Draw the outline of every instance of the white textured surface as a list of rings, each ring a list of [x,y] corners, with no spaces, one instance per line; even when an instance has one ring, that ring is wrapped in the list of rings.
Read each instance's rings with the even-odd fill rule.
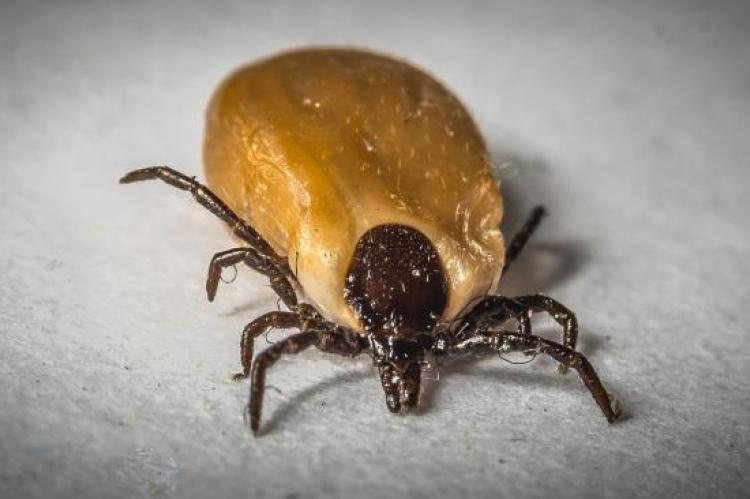
[[[748,356],[750,249],[747,214],[750,204],[750,10],[746,3],[650,2],[419,3],[345,2],[307,7],[291,4],[100,2],[2,2],[0,16],[0,497],[463,497],[662,497],[747,496],[749,481],[750,402]],[[242,269],[235,283],[222,286],[215,304],[206,303],[202,282],[209,257],[232,244],[219,223],[183,196],[160,184],[119,187],[117,176],[136,166],[163,162],[199,175],[203,108],[215,84],[234,66],[276,50],[309,43],[355,43],[407,56],[445,80],[473,110],[499,161],[510,158],[515,166],[504,169],[510,223],[515,225],[533,203],[545,202],[552,214],[506,283],[506,294],[545,291],[577,310],[583,327],[581,347],[626,406],[625,421],[609,427],[575,376],[556,377],[549,361],[514,367],[494,358],[445,369],[424,414],[400,418],[388,414],[376,376],[366,360],[351,362],[312,352],[281,362],[270,373],[263,438],[252,439],[241,420],[248,387],[231,383],[227,375],[238,368],[238,332],[247,321],[276,305],[263,280]]]

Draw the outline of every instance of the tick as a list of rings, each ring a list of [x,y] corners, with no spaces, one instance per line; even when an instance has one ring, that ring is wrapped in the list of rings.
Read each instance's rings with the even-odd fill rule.
[[[157,179],[191,193],[198,202],[226,223],[240,246],[215,254],[209,265],[206,289],[209,302],[214,299],[223,268],[243,263],[265,276],[287,310],[267,312],[246,325],[241,336],[241,370],[234,379],[250,378],[249,423],[254,434],[259,430],[266,372],[282,355],[296,354],[310,347],[351,358],[367,352],[378,371],[389,411],[403,413],[418,405],[422,370],[429,358],[441,359],[461,353],[546,354],[559,363],[560,371],[575,368],[609,423],[620,415],[619,405],[608,394],[590,362],[576,350],[578,327],[575,313],[548,296],[532,295],[510,298],[495,294],[501,279],[542,219],[545,210],[538,206],[506,248],[500,229],[503,208],[498,184],[491,171],[484,141],[466,109],[450,91],[428,74],[403,61],[367,51],[344,49],[303,49],[280,54],[234,71],[219,87],[209,104],[204,147],[206,186],[168,167],[150,167],[127,173],[120,183]],[[559,343],[532,334],[531,314],[547,312],[563,328]],[[299,330],[254,356],[254,339],[271,328]]]

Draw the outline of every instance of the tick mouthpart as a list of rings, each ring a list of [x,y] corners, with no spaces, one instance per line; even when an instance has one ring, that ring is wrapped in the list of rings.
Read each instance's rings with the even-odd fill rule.
[[[421,381],[421,366],[419,363],[411,362],[403,365],[396,365],[392,363],[384,363],[378,366],[380,378],[386,397],[386,403],[390,412],[400,414],[404,414],[418,405]]]
[[[389,410],[394,413],[402,414],[417,406],[420,392],[422,363],[424,362],[425,346],[418,338],[398,336],[385,332],[369,334],[369,338],[374,364],[378,369],[380,378],[386,397],[386,403]]]

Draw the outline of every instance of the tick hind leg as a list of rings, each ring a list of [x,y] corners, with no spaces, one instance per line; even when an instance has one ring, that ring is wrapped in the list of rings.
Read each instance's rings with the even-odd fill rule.
[[[257,434],[261,417],[263,397],[265,388],[266,371],[285,354],[297,354],[314,345],[320,350],[325,352],[348,356],[355,356],[362,351],[363,345],[356,341],[349,341],[340,334],[328,331],[305,331],[289,337],[270,347],[258,355],[252,365],[249,410],[250,427],[254,434]]]
[[[209,189],[191,177],[185,175],[169,167],[163,166],[156,166],[139,169],[128,173],[119,180],[124,184],[147,180],[159,179],[172,186],[191,193],[196,201],[227,224],[231,229],[235,236],[247,242],[260,254],[273,258],[279,263],[283,261],[270,246],[255,230],[242,220],[220,199]]]
[[[302,321],[298,314],[293,312],[282,312],[276,311],[267,313],[257,318],[247,325],[243,330],[240,343],[240,351],[242,367],[242,372],[233,375],[233,380],[238,381],[244,379],[249,376],[254,352],[254,339],[272,329],[285,329],[300,328],[302,325]]]
[[[547,214],[544,206],[536,206],[532,211],[528,218],[520,230],[515,235],[507,247],[505,255],[505,262],[501,275],[505,274],[513,262],[521,253],[531,236],[536,230],[543,217]]]
[[[523,304],[526,308],[526,312],[530,321],[531,315],[535,312],[546,312],[563,328],[562,341],[563,346],[575,350],[577,344],[578,332],[578,324],[576,316],[572,311],[553,298],[540,294],[515,297],[514,300]],[[558,367],[560,374],[567,372],[567,365],[560,363]]]

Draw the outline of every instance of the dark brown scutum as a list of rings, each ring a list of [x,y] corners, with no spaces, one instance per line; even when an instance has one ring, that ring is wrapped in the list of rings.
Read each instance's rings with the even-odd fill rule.
[[[447,284],[440,258],[433,244],[420,232],[407,226],[387,224],[375,227],[366,232],[357,244],[345,283],[345,299],[361,320],[366,331],[391,330],[395,332],[410,331],[427,331],[434,328],[447,303]]]

